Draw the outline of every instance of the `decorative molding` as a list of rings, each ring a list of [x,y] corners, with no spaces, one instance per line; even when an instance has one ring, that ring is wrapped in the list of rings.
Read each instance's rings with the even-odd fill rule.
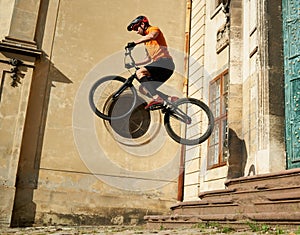
[[[23,74],[19,66],[23,66],[24,64],[24,62],[20,60],[15,58],[12,58],[8,60],[0,60],[1,63],[5,63],[11,65],[12,67],[10,70],[10,71],[3,70],[3,74],[2,79],[4,79],[5,73],[9,73],[11,74],[10,76],[12,80],[11,85],[13,87],[18,87],[18,84],[21,84],[21,78],[25,77],[24,76],[24,72]],[[0,94],[2,90],[2,86],[0,90]],[[0,95],[1,97],[1,93]]]
[[[257,30],[257,26],[256,26],[251,30],[250,31],[249,36],[251,37]]]
[[[216,50],[217,54],[218,54],[229,45],[229,24],[224,24],[217,32],[217,37]]]
[[[212,13],[210,19],[212,19],[223,9],[223,5],[221,3]]]
[[[36,42],[33,42],[25,41],[9,37],[5,37],[0,43],[0,51],[4,51],[11,52],[18,54],[20,54],[34,57],[38,57],[42,55],[42,51],[38,49],[35,43]]]
[[[255,53],[256,55],[256,53],[258,50],[258,46],[257,46],[250,52],[249,57],[250,59]]]

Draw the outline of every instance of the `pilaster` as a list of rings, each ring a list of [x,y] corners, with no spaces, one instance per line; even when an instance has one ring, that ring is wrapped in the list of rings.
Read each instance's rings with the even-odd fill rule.
[[[0,213],[0,224],[9,226],[11,221],[14,201],[16,192],[16,187],[15,187],[18,168],[26,118],[27,109],[33,74],[35,62],[38,57],[42,55],[42,51],[38,49],[35,41],[35,37],[38,20],[40,4],[43,0],[17,0],[13,8],[10,24],[10,29],[4,29],[9,34],[4,37],[0,43],[0,69],[1,73],[0,88],[0,138],[1,142],[0,153],[0,186]],[[0,9],[0,14],[8,9],[11,13],[12,4]],[[3,21],[0,18],[0,23]],[[7,19],[4,20],[7,24]]]
[[[243,138],[242,118],[243,104],[243,92],[242,65],[242,18],[241,20],[242,12],[242,2],[238,1],[232,0],[230,4],[230,16],[229,49],[229,75],[230,77],[228,91],[228,143],[229,155],[228,162],[229,166],[228,171],[228,178],[235,178],[239,177],[243,175],[243,166],[241,163],[245,160],[241,160],[243,157],[245,148]]]

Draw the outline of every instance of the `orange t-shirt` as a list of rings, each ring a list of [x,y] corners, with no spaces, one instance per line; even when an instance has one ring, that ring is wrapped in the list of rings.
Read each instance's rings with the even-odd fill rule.
[[[150,32],[157,31],[159,32],[158,36],[155,39],[145,42],[145,46],[148,53],[150,57],[153,61],[156,61],[161,58],[171,58],[171,57],[168,51],[166,41],[163,34],[158,27],[153,26],[149,26],[145,32],[145,33],[147,36]]]

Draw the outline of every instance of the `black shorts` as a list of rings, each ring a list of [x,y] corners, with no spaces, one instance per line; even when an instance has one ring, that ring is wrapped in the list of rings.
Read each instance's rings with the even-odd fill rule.
[[[162,58],[145,66],[144,67],[150,72],[151,76],[151,80],[163,83],[169,79],[173,73],[175,66],[173,61],[172,58]]]

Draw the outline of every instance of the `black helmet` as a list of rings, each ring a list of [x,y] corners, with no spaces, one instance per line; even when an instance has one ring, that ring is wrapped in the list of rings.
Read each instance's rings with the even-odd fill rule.
[[[149,22],[147,18],[144,16],[139,16],[135,18],[127,27],[127,29],[128,31],[137,30],[138,26],[141,26],[139,25],[143,22],[148,26],[149,26]]]

